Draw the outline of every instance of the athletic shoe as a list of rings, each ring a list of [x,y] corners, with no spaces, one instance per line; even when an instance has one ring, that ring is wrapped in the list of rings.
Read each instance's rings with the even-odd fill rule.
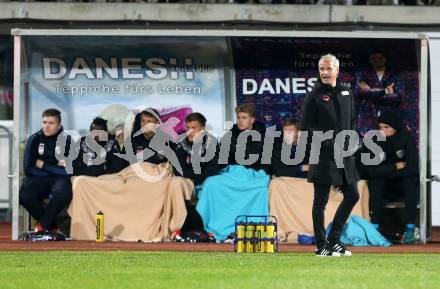
[[[34,229],[34,232],[37,232],[50,231],[54,233],[56,233],[61,232],[59,228],[56,225],[49,230],[44,229],[43,226],[39,223],[38,222]]]
[[[179,230],[176,231],[171,234],[171,241],[176,242],[185,242],[185,240],[181,235],[181,231]]]
[[[324,246],[326,247],[323,247],[315,249],[315,255],[319,257],[340,257],[340,253],[336,252],[335,252],[328,246]]]
[[[215,243],[216,241],[215,237],[213,233],[209,233],[207,234],[208,238],[208,242],[211,243]]]
[[[235,234],[233,233],[230,234],[226,237],[228,238],[224,240],[223,243],[233,244],[234,242],[234,240]]]
[[[217,240],[214,242],[219,243],[225,243],[232,244],[234,243],[235,233],[230,233],[232,234],[229,234],[225,240]],[[215,241],[215,238],[214,239]]]
[[[34,230],[36,232],[43,232],[44,230],[44,229],[40,223],[38,223]]]
[[[185,242],[196,243],[205,243],[212,242],[212,241],[211,237],[207,233],[203,231],[193,230],[188,231],[182,232],[181,237],[185,239]]]
[[[418,239],[416,235],[415,228],[411,228],[413,229],[406,229],[406,230],[403,236],[403,240],[402,240],[404,244],[414,244],[418,242]]]
[[[29,232],[24,234],[23,239],[23,240],[35,242],[38,241],[65,241],[65,235],[60,232],[54,232],[48,231],[44,230],[46,231],[41,231],[37,232],[31,231]]]
[[[342,256],[352,256],[352,252],[348,250],[347,251],[346,245],[340,242],[337,242],[333,244],[332,243],[331,247],[333,251],[338,253]]]

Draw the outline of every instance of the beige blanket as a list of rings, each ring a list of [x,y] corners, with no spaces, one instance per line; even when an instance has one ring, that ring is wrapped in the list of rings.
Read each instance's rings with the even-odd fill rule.
[[[272,179],[269,187],[270,209],[271,215],[277,216],[278,222],[278,232],[279,238],[283,241],[297,243],[298,233],[302,233],[313,234],[312,212],[313,196],[313,183],[308,183],[306,179],[286,177],[278,177]],[[369,194],[366,181],[362,180],[358,182],[358,188],[360,195],[360,199],[352,211],[352,215],[357,215],[369,220],[369,204],[368,206]],[[325,211],[325,227],[332,221],[338,206],[342,200],[343,195],[332,188],[330,194],[329,201]]]
[[[187,213],[184,200],[190,200],[194,188],[191,180],[173,176],[171,166],[165,164],[155,165],[144,162],[139,164],[140,169],[151,176],[157,176],[164,174],[163,178],[156,182],[148,182],[138,176],[131,166],[118,173],[96,177],[79,176],[72,179],[73,191],[73,198],[68,211],[72,219],[71,226],[71,237],[75,240],[95,240],[96,234],[96,213],[101,210],[104,214],[104,236],[107,241],[132,241],[157,242],[169,240],[171,233],[181,228],[185,220]]]

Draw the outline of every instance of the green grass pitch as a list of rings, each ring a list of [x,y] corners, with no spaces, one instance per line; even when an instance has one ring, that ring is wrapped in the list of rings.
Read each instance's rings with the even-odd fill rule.
[[[126,251],[104,252],[53,252],[0,252],[0,289],[16,288],[23,289],[62,289],[66,288],[79,289],[129,289],[133,288],[152,289],[175,289],[186,288],[190,289],[247,288],[257,289],[294,288],[306,288],[315,289],[328,288],[385,289],[412,288],[435,289],[440,288],[440,254],[356,254],[352,257],[328,258],[316,257],[311,254],[295,254],[291,253],[265,254],[208,253],[194,252],[132,252]]]

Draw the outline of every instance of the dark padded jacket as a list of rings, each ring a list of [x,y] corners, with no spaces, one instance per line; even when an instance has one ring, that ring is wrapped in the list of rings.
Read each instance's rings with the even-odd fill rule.
[[[356,183],[359,179],[356,166],[356,160],[354,156],[344,157],[343,162],[343,168],[338,168],[335,159],[334,152],[335,136],[340,132],[346,130],[356,131],[357,115],[355,109],[355,103],[352,92],[347,88],[339,83],[334,87],[325,85],[318,81],[311,92],[307,93],[302,107],[301,130],[310,132],[319,131],[326,132],[332,130],[334,131],[333,138],[322,143],[318,163],[310,165],[310,170],[308,176],[309,182],[320,184],[341,185],[344,183],[343,176],[348,184]]]

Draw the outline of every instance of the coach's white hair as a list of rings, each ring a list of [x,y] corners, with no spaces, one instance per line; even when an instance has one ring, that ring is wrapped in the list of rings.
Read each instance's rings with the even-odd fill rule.
[[[331,61],[332,62],[334,67],[337,69],[339,69],[339,61],[334,55],[330,54],[326,54],[322,56],[321,57],[318,63],[318,66],[320,66],[322,62],[323,61],[327,59]]]

